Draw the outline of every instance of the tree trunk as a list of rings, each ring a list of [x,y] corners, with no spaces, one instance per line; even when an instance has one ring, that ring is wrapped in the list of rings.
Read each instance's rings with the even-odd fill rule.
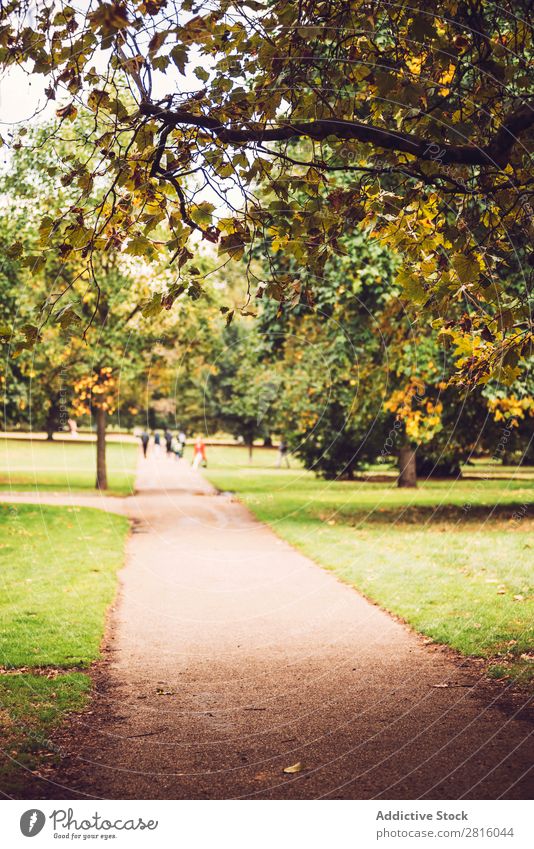
[[[248,454],[249,462],[252,462],[253,452],[253,442],[249,442],[248,445]]]
[[[107,490],[107,484],[106,451],[106,410],[97,407],[96,413],[97,435],[97,444],[96,442],[97,458],[96,488],[100,490]]]
[[[413,488],[417,487],[416,456],[416,449],[412,447],[407,440],[401,444],[399,452],[399,466],[398,487]]]
[[[47,414],[44,427],[46,432],[48,441],[52,441],[57,425],[57,413],[56,404],[55,400],[51,401]]]

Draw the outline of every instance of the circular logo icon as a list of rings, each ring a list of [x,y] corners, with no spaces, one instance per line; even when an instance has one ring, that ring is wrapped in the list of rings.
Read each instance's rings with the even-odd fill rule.
[[[32,837],[36,835],[41,831],[45,824],[46,820],[45,814],[41,810],[35,809],[30,809],[23,813],[20,819],[20,828],[23,835],[27,837]]]

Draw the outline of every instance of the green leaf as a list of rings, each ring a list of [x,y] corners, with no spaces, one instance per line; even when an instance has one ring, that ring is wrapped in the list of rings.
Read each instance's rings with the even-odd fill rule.
[[[406,269],[401,271],[397,276],[396,282],[401,286],[402,294],[411,301],[415,303],[421,304],[427,299],[427,294],[419,277],[410,270]]]
[[[46,262],[46,257],[42,254],[38,255],[27,255],[22,259],[21,264],[25,267],[29,268],[32,272],[36,273],[40,271],[44,266]]]
[[[472,283],[478,280],[480,273],[480,267],[476,258],[462,254],[458,254],[453,257],[452,262],[453,267],[457,274],[461,283],[466,284]]]
[[[184,46],[180,45],[176,45],[171,51],[170,55],[174,63],[178,69],[181,74],[185,74],[185,68],[187,60],[188,54],[187,50]]]
[[[209,78],[209,72],[205,70],[205,69],[201,67],[196,67],[194,71],[195,76],[203,82],[206,82]]]
[[[43,246],[47,245],[48,242],[54,228],[54,221],[51,217],[47,215],[43,217],[39,226],[40,244]]]
[[[190,216],[193,221],[201,227],[205,228],[211,225],[212,221],[212,214],[216,206],[206,201],[204,201],[191,208]]]
[[[6,254],[10,259],[15,259],[21,256],[23,251],[23,245],[21,241],[16,241],[10,246],[6,250]]]
[[[163,308],[162,297],[161,293],[156,293],[142,306],[142,315],[147,318],[156,316],[160,314]]]
[[[55,317],[63,331],[67,331],[72,330],[75,326],[79,324],[81,320],[80,316],[76,313],[72,304],[67,304],[56,313]]]
[[[124,252],[127,254],[137,256],[147,256],[153,251],[153,243],[143,235],[139,234],[130,239]]]
[[[93,231],[90,229],[83,226],[79,226],[77,227],[67,228],[65,235],[69,243],[75,248],[80,248],[86,246],[90,241],[93,235]]]

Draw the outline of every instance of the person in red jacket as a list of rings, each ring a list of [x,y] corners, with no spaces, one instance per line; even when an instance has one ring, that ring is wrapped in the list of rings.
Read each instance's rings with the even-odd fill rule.
[[[207,465],[205,445],[203,441],[201,436],[198,436],[194,444],[193,451],[193,456],[192,465],[194,469],[197,469],[200,464]]]

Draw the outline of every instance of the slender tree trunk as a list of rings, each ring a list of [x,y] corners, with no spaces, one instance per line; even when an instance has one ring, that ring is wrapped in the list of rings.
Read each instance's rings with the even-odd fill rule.
[[[107,484],[106,451],[106,411],[98,407],[96,411],[97,439],[96,447],[97,453],[97,461],[96,488],[100,490],[107,490]]]
[[[248,454],[249,462],[252,462],[253,452],[253,442],[249,442],[248,445]]]
[[[416,449],[412,447],[407,440],[400,445],[399,454],[399,466],[398,487],[413,488],[417,487],[416,456]]]
[[[56,415],[55,402],[52,402],[50,406],[46,417],[45,424],[45,430],[47,434],[47,440],[52,441],[56,429],[57,419]]]

